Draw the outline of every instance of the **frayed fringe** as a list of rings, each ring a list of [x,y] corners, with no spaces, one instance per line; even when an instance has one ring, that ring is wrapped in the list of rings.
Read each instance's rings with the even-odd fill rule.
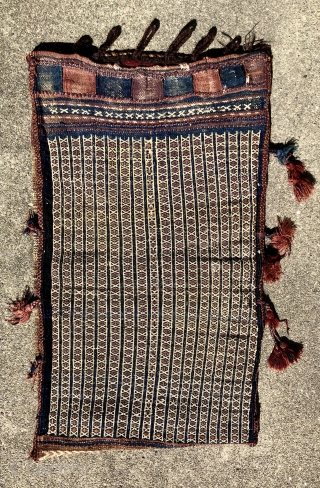
[[[27,220],[26,219],[26,224],[27,226],[23,233],[29,235],[39,235],[44,233],[41,229],[39,225],[38,219],[38,215],[33,212],[34,211],[29,211],[29,216]]]
[[[40,353],[39,355],[37,355],[34,361],[30,361],[30,370],[27,375],[27,379],[32,381],[32,388],[33,389],[36,378],[37,378],[39,369],[42,364],[42,357]]]
[[[294,195],[297,201],[300,202],[306,200],[313,194],[316,181],[312,174],[307,171],[303,162],[300,161],[295,158],[294,153],[298,149],[298,145],[296,139],[292,139],[283,144],[270,144],[270,152],[276,155],[280,163],[286,166],[288,174],[288,181],[293,187]]]
[[[21,299],[16,299],[18,300],[13,301],[9,308],[12,313],[12,318],[7,321],[11,324],[15,325],[27,322],[29,319],[34,308],[40,303],[39,297],[34,296],[29,287],[27,286]]]
[[[35,447],[29,452],[29,457],[35,461],[36,462],[43,461],[49,458],[56,457],[62,457],[60,456],[67,457],[76,454],[89,453],[93,453],[96,451],[84,450],[86,449],[81,450],[77,449],[78,450],[62,450],[42,451]]]

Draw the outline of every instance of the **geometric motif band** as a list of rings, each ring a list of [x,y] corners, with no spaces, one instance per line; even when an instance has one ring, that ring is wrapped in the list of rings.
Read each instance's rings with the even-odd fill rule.
[[[51,272],[52,338],[52,367],[50,409],[48,434],[57,436],[141,439],[180,443],[249,443],[254,428],[252,424],[253,386],[259,337],[256,307],[256,235],[259,150],[263,133],[259,130],[226,130],[223,134],[213,131],[155,137],[114,137],[85,133],[48,137],[52,179],[53,245]]]
[[[66,98],[65,100],[49,99],[45,95],[45,102],[40,98],[36,101],[39,105],[39,112],[44,116],[44,121],[50,123],[54,116],[59,117],[59,121],[63,117],[67,120],[75,116],[81,117],[83,121],[87,119],[101,122],[104,119],[114,119],[121,122],[164,120],[181,119],[187,117],[195,117],[213,114],[240,113],[245,113],[255,111],[262,111],[265,107],[265,97],[258,94],[252,94],[248,100],[248,96],[240,97],[239,95],[230,99],[224,99],[219,102],[209,101],[195,101],[192,106],[185,102],[172,106],[168,105],[164,106],[159,104],[159,107],[141,107],[135,108],[128,105],[125,109],[114,104],[109,103],[107,107],[102,103],[96,100],[79,103],[74,100]]]

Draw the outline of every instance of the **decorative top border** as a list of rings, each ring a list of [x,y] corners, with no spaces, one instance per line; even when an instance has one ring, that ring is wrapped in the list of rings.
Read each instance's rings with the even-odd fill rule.
[[[215,38],[218,30],[215,26],[210,29],[206,36],[200,39],[191,53],[187,54],[178,52],[181,47],[192,35],[197,25],[195,18],[184,26],[172,43],[171,43],[166,51],[145,51],[145,49],[159,28],[161,23],[158,19],[154,19],[146,30],[142,38],[135,49],[121,50],[110,50],[111,47],[121,34],[121,26],[114,26],[109,32],[106,41],[99,47],[93,46],[93,39],[88,35],[82,36],[77,42],[73,43],[56,42],[39,44],[34,51],[44,51],[70,55],[76,54],[89,59],[99,64],[117,64],[126,68],[160,66],[171,66],[198,61],[204,58],[217,58],[232,54],[243,54],[247,52],[258,51],[262,51],[271,56],[271,47],[262,39],[257,39],[253,29],[247,33],[242,44],[242,38],[238,35],[233,38],[226,33],[222,32],[225,37],[229,38],[229,42],[225,45],[220,42],[222,48],[216,48],[208,49]]]
[[[28,58],[30,69],[35,77],[34,90],[38,97],[47,99],[53,97],[60,98],[65,96],[95,98],[107,98],[111,101],[127,102],[134,101],[144,103],[159,102],[165,100],[169,103],[192,97],[218,98],[233,94],[241,94],[245,90],[251,93],[267,89],[266,83],[268,67],[271,59],[263,52],[238,55],[233,54],[214,59],[206,58],[189,64],[167,67],[138,67],[130,69],[112,65],[99,65],[76,54],[69,55],[38,51],[32,53]]]

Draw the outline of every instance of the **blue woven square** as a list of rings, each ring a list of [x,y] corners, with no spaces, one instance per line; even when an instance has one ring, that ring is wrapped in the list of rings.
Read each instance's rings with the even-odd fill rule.
[[[236,65],[238,66],[228,66],[221,69],[220,74],[221,79],[223,86],[227,87],[228,88],[233,88],[244,85],[246,79],[244,70],[242,66],[240,65]]]
[[[181,95],[191,93],[193,93],[193,80],[192,76],[188,76],[184,77],[168,77],[164,79],[164,96],[169,97]]]
[[[97,95],[101,95],[116,98],[131,98],[131,90],[132,80],[130,79],[111,77],[99,75],[98,74],[96,84],[96,91]]]
[[[54,92],[62,92],[62,67],[58,66],[47,66],[41,65],[37,67],[37,71],[36,86],[37,91]]]

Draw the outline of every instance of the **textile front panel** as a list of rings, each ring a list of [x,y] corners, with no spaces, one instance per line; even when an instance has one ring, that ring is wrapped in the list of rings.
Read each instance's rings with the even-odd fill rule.
[[[250,443],[256,440],[255,422],[257,369],[261,336],[261,321],[259,308],[260,256],[258,235],[260,227],[259,202],[263,180],[261,149],[265,143],[267,124],[267,87],[251,84],[249,77],[241,92],[234,84],[223,93],[198,96],[187,92],[175,69],[174,97],[165,80],[162,89],[153,89],[158,83],[142,82],[148,88],[145,100],[103,100],[100,95],[92,95],[92,73],[81,81],[81,90],[89,84],[85,97],[65,93],[38,92],[35,96],[41,152],[43,214],[45,258],[42,269],[44,352],[47,356],[44,364],[38,429],[39,441],[62,443],[64,439],[101,439],[163,443],[167,445],[199,443]],[[202,86],[207,63],[194,63],[200,76],[192,78]],[[140,72],[132,82],[133,99],[141,81]],[[35,53],[41,70],[41,62],[48,63],[48,55]],[[70,76],[61,82],[62,90],[72,82]],[[112,74],[112,91],[117,87],[114,70]],[[175,93],[181,84],[183,95]],[[52,64],[57,63],[57,55],[53,55]],[[152,99],[158,93],[162,101]],[[237,112],[242,114],[233,121]]]

